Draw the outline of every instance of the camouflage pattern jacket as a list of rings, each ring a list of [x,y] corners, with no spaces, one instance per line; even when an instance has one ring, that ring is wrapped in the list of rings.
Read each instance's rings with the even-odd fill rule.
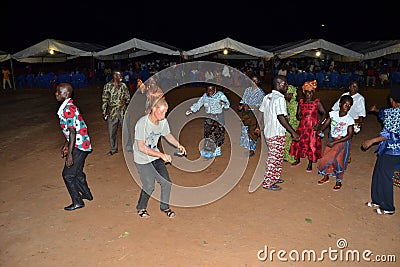
[[[102,110],[103,114],[108,114],[110,119],[116,119],[118,113],[122,119],[124,118],[128,105],[130,101],[130,95],[129,90],[125,83],[121,82],[118,87],[115,87],[113,81],[111,81],[104,85],[102,96]],[[125,104],[120,103],[123,100],[125,100]]]

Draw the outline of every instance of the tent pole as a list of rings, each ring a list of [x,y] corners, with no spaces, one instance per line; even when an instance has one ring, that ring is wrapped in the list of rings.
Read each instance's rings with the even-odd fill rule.
[[[16,90],[15,81],[14,72],[13,67],[12,58],[10,58],[11,73],[12,73],[13,86],[14,90]]]
[[[91,60],[91,71],[94,72],[94,58],[93,53],[92,51]]]

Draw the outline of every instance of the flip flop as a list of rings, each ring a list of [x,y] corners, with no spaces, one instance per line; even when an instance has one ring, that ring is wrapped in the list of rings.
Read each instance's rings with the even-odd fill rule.
[[[380,206],[379,205],[374,203],[371,201],[368,202],[364,204],[367,206],[373,208],[379,208]]]
[[[389,211],[378,208],[374,210],[376,211],[375,212],[380,215],[392,215],[396,212],[394,211]]]
[[[342,185],[340,184],[341,185],[337,184],[333,187],[334,192],[335,191],[337,191],[341,189]]]
[[[299,163],[293,163],[292,162],[291,167],[296,167],[301,165],[301,162],[297,162]]]
[[[323,178],[318,181],[318,185],[320,185],[330,182],[330,180],[328,179],[326,180]]]

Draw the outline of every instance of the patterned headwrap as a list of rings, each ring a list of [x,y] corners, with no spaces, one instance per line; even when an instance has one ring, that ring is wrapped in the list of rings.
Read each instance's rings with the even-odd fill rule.
[[[292,99],[295,99],[297,96],[297,89],[296,87],[292,85],[288,85],[287,94],[292,94],[292,96],[293,94]]]
[[[308,81],[304,83],[302,87],[303,91],[303,92],[308,91],[315,90],[317,88],[317,84],[316,80],[311,80],[313,81]]]

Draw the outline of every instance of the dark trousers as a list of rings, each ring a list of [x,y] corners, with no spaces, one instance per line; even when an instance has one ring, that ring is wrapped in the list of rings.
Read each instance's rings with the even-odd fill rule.
[[[84,151],[74,148],[72,153],[74,162],[72,166],[68,168],[65,164],[62,173],[63,178],[66,186],[71,198],[73,205],[81,204],[80,205],[84,204],[82,199],[82,195],[91,198],[92,196],[86,180],[86,175],[83,171],[85,160],[89,152]]]
[[[158,158],[150,163],[144,164],[136,164],[140,177],[142,184],[142,188],[138,202],[136,206],[137,210],[146,209],[150,196],[155,188],[155,180],[159,183],[161,188],[160,205],[160,210],[165,210],[169,208],[169,202],[171,187],[171,183],[168,171],[163,160]]]
[[[108,125],[109,140],[110,144],[111,150],[113,153],[118,152],[118,131],[119,125],[123,126],[123,118],[121,118],[119,114],[117,114],[117,118],[113,119],[109,118],[107,119]]]
[[[396,156],[384,154],[382,156],[378,156],[376,162],[374,169],[372,178],[371,193],[371,199],[373,203],[380,205],[381,209],[389,211],[395,211],[393,195],[393,182],[392,178],[396,169],[397,169],[400,162],[400,156]]]

